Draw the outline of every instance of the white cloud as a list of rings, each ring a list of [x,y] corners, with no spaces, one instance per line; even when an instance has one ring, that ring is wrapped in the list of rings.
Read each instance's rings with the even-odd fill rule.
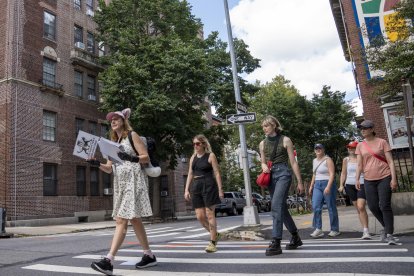
[[[355,85],[350,63],[345,60],[328,1],[292,0],[285,1],[267,0],[242,0],[232,9],[230,14],[234,37],[242,38],[247,44],[253,56],[261,59],[261,67],[247,77],[249,81],[259,80],[263,82],[267,82],[280,73],[291,81],[294,86],[298,88],[302,95],[310,96],[314,93],[319,93],[324,85],[329,85],[334,90],[344,91],[355,94]]]

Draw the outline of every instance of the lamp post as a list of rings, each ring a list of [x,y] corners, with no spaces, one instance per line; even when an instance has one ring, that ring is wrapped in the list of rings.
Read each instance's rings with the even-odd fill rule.
[[[241,151],[243,172],[244,178],[245,189],[246,199],[246,206],[243,211],[244,217],[244,225],[256,225],[260,223],[258,215],[256,206],[253,206],[252,201],[252,194],[250,182],[250,177],[248,163],[248,159],[246,142],[245,135],[245,129],[243,124],[239,124],[239,130]],[[241,99],[239,87],[237,69],[236,58],[234,50],[232,32],[228,6],[227,0],[224,0],[224,4],[227,27],[229,48],[231,59],[233,77],[233,81],[235,93],[236,102],[242,102]],[[241,113],[239,110],[237,113]]]

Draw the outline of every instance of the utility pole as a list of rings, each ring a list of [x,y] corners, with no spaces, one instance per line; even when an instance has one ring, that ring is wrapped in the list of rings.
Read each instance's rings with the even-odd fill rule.
[[[260,223],[258,214],[256,206],[253,206],[252,201],[252,192],[250,182],[250,176],[249,171],[247,150],[245,134],[245,128],[243,124],[239,124],[239,130],[241,151],[243,172],[244,178],[245,190],[246,202],[246,206],[243,211],[244,217],[244,225],[256,225]],[[228,6],[227,0],[224,0],[225,13],[227,26],[229,49],[231,58],[232,69],[236,103],[241,101],[242,103],[241,99],[239,87],[237,70],[236,57],[235,55],[233,41],[231,25]],[[238,109],[236,113],[241,113]]]

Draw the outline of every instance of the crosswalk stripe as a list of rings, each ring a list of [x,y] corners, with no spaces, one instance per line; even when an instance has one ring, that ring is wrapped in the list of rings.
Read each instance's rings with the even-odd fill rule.
[[[194,237],[208,236],[209,234],[209,232],[204,232],[204,233],[187,236],[186,236],[176,237],[180,239],[196,238]],[[236,228],[240,226],[232,226],[234,227],[230,227],[222,229],[218,229],[219,232],[223,232],[235,229]]]
[[[388,246],[387,244],[383,243],[368,243],[364,244],[362,243],[334,244],[308,244],[304,243],[301,247],[302,248],[319,247],[351,247],[356,246],[354,247],[383,246]],[[205,241],[203,246],[203,244],[194,244],[187,242],[183,242],[185,243],[169,244],[154,244],[150,246],[154,248],[159,248],[188,247],[199,248],[204,247],[208,244]],[[255,247],[260,248],[264,248],[268,246],[264,244],[224,244],[219,242],[219,243],[218,247],[223,248],[234,248],[238,247],[243,248],[253,248]]]
[[[398,257],[335,257],[313,258],[247,258],[249,259],[241,258],[157,258],[157,262],[166,263],[181,263],[204,264],[282,264],[315,263],[349,263],[353,262],[357,263],[378,262],[383,262],[414,263],[414,257],[406,257],[400,256]],[[126,262],[129,264],[136,263],[140,259],[137,257],[117,256],[116,260]],[[80,255],[73,258],[88,259],[99,259],[101,255]]]
[[[403,249],[405,248],[399,249],[349,249],[327,250],[322,249],[312,250],[304,250],[299,248],[295,250],[283,250],[283,254],[287,253],[288,254],[306,254],[313,253],[311,254],[320,253],[391,253],[404,252],[408,252],[408,249]],[[262,249],[258,250],[250,249],[252,250],[220,250],[220,245],[218,251],[214,254],[238,254],[261,253],[265,252]],[[152,252],[157,253],[204,253],[204,250],[178,250],[176,249],[164,250],[152,250]],[[135,249],[120,249],[119,252],[128,252],[135,253],[138,251]]]
[[[351,242],[366,243],[377,243],[380,241],[378,240],[373,240],[351,239],[319,239],[315,240],[307,239],[306,240],[302,240],[304,243],[309,244],[330,243],[347,243]],[[264,240],[266,241],[219,241],[220,244],[246,244],[250,243],[259,244],[269,244],[269,240]],[[207,241],[203,240],[198,240],[191,243],[199,244],[203,244]],[[170,243],[174,244],[175,243],[184,243],[181,241],[171,241]],[[288,241],[282,241],[282,244],[286,244],[290,242]],[[386,245],[386,242],[381,244]]]
[[[54,272],[63,272],[75,274],[102,275],[102,273],[93,270],[93,269],[85,267],[80,267],[64,266],[56,265],[36,264],[28,266],[22,268],[24,269],[41,271]],[[115,268],[113,272],[117,275],[128,276],[158,276],[162,273],[164,274],[168,274],[168,276],[194,276],[195,272],[173,272],[167,271],[163,272],[159,271],[150,271],[130,269],[119,269]],[[367,274],[357,273],[359,274],[351,273],[295,273],[287,275],[291,276],[356,276],[354,275],[363,276],[390,276],[383,274]],[[201,272],[197,272],[196,275],[199,276],[239,276],[244,274],[236,273],[213,273],[209,272],[205,273]],[[249,275],[255,275],[278,276],[286,276],[286,274],[281,274],[275,273],[270,274],[266,273],[254,274],[249,273]]]

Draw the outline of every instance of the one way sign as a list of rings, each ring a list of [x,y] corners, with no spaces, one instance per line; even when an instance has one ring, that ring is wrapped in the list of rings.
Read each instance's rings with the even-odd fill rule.
[[[239,124],[256,122],[256,113],[252,112],[254,113],[246,113],[232,114],[226,115],[226,123],[229,124]]]

